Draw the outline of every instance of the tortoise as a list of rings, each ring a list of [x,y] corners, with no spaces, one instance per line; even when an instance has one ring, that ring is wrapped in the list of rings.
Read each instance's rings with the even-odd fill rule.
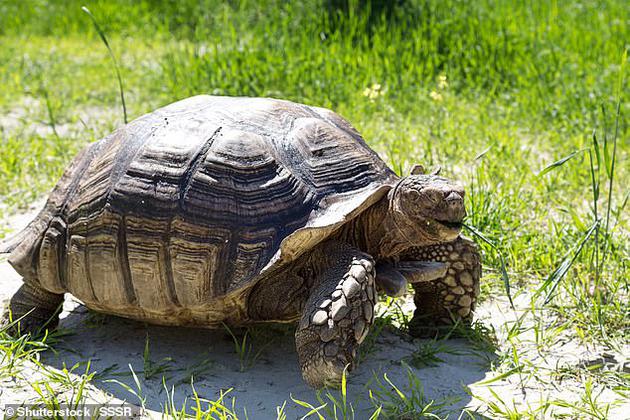
[[[469,322],[479,290],[480,256],[473,242],[459,234],[465,214],[463,187],[436,174],[425,174],[418,165],[408,177],[398,178],[347,121],[330,110],[277,99],[209,96],[201,95],[178,101],[136,119],[80,152],[65,171],[39,215],[20,233],[0,247],[23,278],[23,284],[10,300],[3,323],[20,318],[21,331],[37,331],[44,326],[55,327],[65,291],[72,294],[92,310],[161,325],[200,327],[242,326],[267,322],[297,322],[295,342],[303,378],[313,387],[338,384],[345,368],[353,368],[357,350],[373,322],[377,291],[400,297],[412,283],[416,308],[412,328],[418,335],[429,334],[444,325]]]

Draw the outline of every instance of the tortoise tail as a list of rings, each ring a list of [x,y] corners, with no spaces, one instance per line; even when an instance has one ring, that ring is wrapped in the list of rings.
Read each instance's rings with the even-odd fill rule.
[[[0,242],[0,254],[9,254],[13,252],[19,245],[23,241],[30,231],[28,227],[17,234],[4,240],[4,241]]]
[[[19,232],[0,241],[0,254],[9,254],[14,253],[19,246],[24,243],[28,243],[32,244],[46,229],[52,217],[51,212],[47,202],[47,204],[28,225]]]
[[[52,217],[51,210],[45,207],[29,225],[20,232],[0,243],[0,254],[10,254],[8,260],[11,265],[24,277],[32,277],[36,275],[35,263],[42,237]]]

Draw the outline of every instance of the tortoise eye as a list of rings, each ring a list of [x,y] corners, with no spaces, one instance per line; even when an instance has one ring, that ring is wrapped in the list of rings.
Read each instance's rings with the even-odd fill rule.
[[[429,200],[433,203],[437,203],[443,200],[444,199],[444,195],[442,191],[432,189],[428,191],[426,195]]]

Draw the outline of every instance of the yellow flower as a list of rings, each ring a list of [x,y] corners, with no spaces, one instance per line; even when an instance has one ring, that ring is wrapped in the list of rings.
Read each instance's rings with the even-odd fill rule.
[[[443,99],[442,95],[438,92],[434,91],[431,91],[429,95],[431,99],[432,99],[437,102],[441,102]]]
[[[440,75],[438,78],[438,88],[441,89],[446,89],[448,86],[447,76],[445,75]]]
[[[371,87],[368,87],[363,90],[363,95],[367,97],[372,101],[374,101],[378,96],[382,96],[384,93],[381,89],[381,85],[377,83],[373,83]]]

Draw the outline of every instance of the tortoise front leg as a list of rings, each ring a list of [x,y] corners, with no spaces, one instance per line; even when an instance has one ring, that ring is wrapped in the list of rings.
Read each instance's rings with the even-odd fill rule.
[[[479,283],[481,272],[480,256],[477,246],[469,239],[460,235],[455,241],[421,248],[414,248],[405,255],[405,259],[442,262],[448,264],[448,269],[445,275],[433,281],[413,283],[413,287],[415,292],[414,301],[416,308],[413,319],[410,324],[410,333],[415,336],[420,337],[434,336],[446,331],[456,322],[470,324],[472,320],[472,313],[479,294]]]
[[[392,264],[385,262],[378,262],[376,269],[377,274],[376,279],[377,289],[392,297],[400,297],[404,295],[407,290],[407,283],[427,282],[446,276],[448,268],[447,264],[439,262],[415,261],[404,261]]]
[[[308,384],[314,387],[319,387],[327,385],[338,386],[346,365],[352,370],[357,349],[364,339],[374,319],[375,289],[375,280],[374,262],[370,256],[345,244],[330,243],[325,246],[323,255],[333,264],[317,278],[313,289],[304,309],[296,334],[296,346],[303,377]]]

